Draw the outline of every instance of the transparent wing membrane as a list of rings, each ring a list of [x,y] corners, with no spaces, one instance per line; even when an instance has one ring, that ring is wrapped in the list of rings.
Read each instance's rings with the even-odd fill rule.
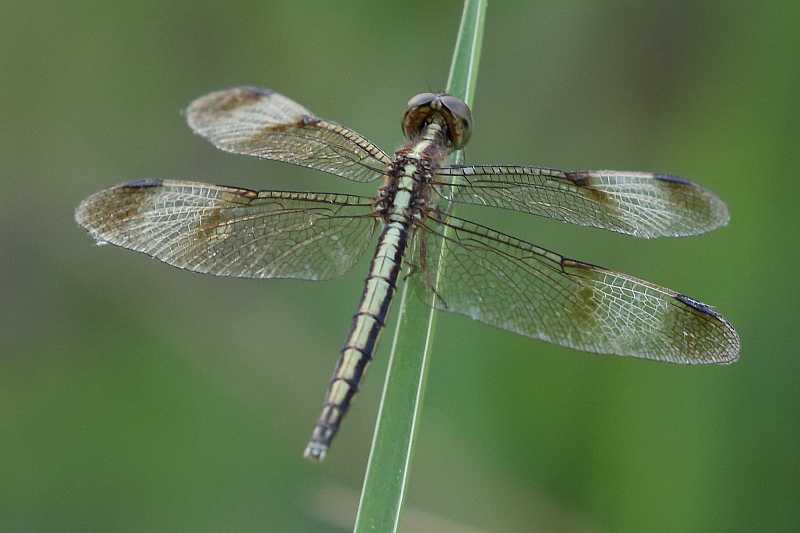
[[[356,182],[369,182],[381,176],[391,159],[384,151],[354,131],[316,117],[307,109],[281,94],[272,91],[247,87],[238,87],[208,94],[192,102],[187,109],[187,120],[190,127],[217,147],[229,152],[291,163],[324,171]]]
[[[569,171],[525,166],[465,165],[437,169],[437,176],[445,177],[438,186],[442,195],[454,202],[491,206],[550,218],[564,222],[605,229],[642,238],[688,236],[703,233],[725,225],[729,218],[727,207],[715,194],[694,183],[682,178],[643,172],[593,171]]]
[[[372,199],[340,194],[257,191],[178,180],[138,180],[100,191],[85,199],[76,211],[76,221],[101,244],[107,243],[144,253],[179,268],[214,275],[253,278],[291,278],[317,280],[333,278],[348,271],[367,248],[376,221],[372,214]]]
[[[465,315],[490,325],[530,337],[589,352],[623,355],[669,362],[695,364],[731,362],[739,356],[739,339],[732,326],[712,308],[685,296],[634,277],[570,259],[482,226],[454,217],[433,213],[419,226],[412,261],[418,272],[411,278],[417,293],[428,303],[435,284],[436,308]],[[440,256],[432,251],[444,245],[443,262],[440,266]],[[439,268],[438,285],[430,276]]]

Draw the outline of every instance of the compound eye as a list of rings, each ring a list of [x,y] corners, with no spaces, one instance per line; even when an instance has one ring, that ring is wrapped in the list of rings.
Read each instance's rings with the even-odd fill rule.
[[[452,118],[448,119],[451,139],[456,148],[462,148],[467,142],[471,134],[472,120],[471,111],[467,104],[458,98],[450,95],[442,95],[440,99],[444,107],[449,111]]]
[[[410,109],[426,105],[433,101],[437,96],[436,94],[432,93],[421,93],[411,98],[408,102],[407,108]]]
[[[442,97],[441,98],[442,102],[447,109],[459,120],[466,122],[468,128],[471,125],[472,120],[471,115],[471,111],[466,103],[454,96],[447,95]]]

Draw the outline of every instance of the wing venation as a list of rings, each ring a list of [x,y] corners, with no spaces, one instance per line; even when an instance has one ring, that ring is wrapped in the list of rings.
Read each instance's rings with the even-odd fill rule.
[[[419,267],[411,279],[417,294],[426,302],[434,301],[437,309],[462,314],[490,325],[530,337],[589,352],[637,357],[675,363],[692,364],[727,363],[735,361],[739,354],[739,337],[729,322],[712,308],[686,296],[637,278],[586,263],[565,258],[555,253],[462,219],[433,212],[418,228],[412,263]]]
[[[292,278],[314,280],[328,279],[341,275],[351,268],[366,249],[376,221],[372,214],[371,199],[342,194],[257,191],[188,181],[148,179],[128,182],[95,193],[82,202],[76,212],[76,220],[100,244],[107,243],[144,253],[179,268],[221,276],[256,278]]]
[[[186,112],[188,124],[196,132],[224,151],[286,162],[327,172],[356,182],[369,182],[381,176],[391,159],[384,151],[355,131],[317,117],[303,106],[276,92],[252,87],[237,87],[214,92],[197,99],[190,104]]]
[[[449,200],[459,203],[492,206],[545,217],[568,223],[604,229],[643,238],[688,236],[707,232],[727,224],[729,215],[726,205],[712,192],[686,179],[645,172],[626,172],[606,170],[590,171],[567,171],[529,166],[461,165],[437,169],[437,175],[450,178],[439,183],[439,191]]]

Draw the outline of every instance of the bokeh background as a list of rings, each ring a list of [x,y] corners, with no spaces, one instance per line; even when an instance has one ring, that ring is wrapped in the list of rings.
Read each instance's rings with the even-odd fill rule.
[[[180,112],[192,98],[239,83],[265,86],[289,95],[321,115],[351,126],[390,150],[400,145],[400,116],[410,95],[444,87],[461,8],[460,1],[350,2],[238,1],[214,2],[3,2],[0,26],[0,229],[0,530],[12,532],[347,531],[352,527],[384,374],[393,322],[332,452],[322,466],[300,458],[360,293],[368,258],[342,280],[323,283],[218,279],[178,271],[143,256],[111,248],[96,248],[73,221],[73,210],[85,195],[123,180],[142,177],[181,177],[260,188],[372,192],[324,174],[221,153],[188,131]],[[402,528],[406,531],[617,532],[798,531],[800,500],[797,216],[800,70],[797,2],[493,2],[489,7],[468,161],[530,163],[559,167],[659,170],[694,178],[717,192],[732,209],[731,225],[712,234],[688,239],[642,241],[483,209],[458,212],[555,250],[667,285],[717,306],[736,326],[742,337],[742,359],[731,367],[689,368],[577,353],[479,325],[459,316],[441,316]]]

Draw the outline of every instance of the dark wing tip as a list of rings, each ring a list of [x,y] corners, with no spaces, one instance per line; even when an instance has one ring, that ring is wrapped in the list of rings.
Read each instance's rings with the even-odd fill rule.
[[[675,299],[688,306],[702,313],[713,317],[717,319],[722,319],[721,315],[715,311],[712,307],[689,297],[680,293],[675,295]]]
[[[117,186],[123,188],[136,189],[141,189],[159,187],[163,185],[163,179],[146,178],[142,179],[131,180],[120,184]]]
[[[90,235],[91,238],[99,245],[108,243],[100,234],[97,227],[98,222],[101,217],[98,211],[98,204],[102,203],[102,198],[108,194],[108,188],[94,193],[82,200],[74,212],[74,219],[77,224]]]
[[[119,226],[123,221],[139,212],[151,196],[158,193],[152,190],[164,186],[165,180],[154,178],[146,178],[127,181],[93,193],[84,199],[75,210],[74,217],[76,223],[89,233],[92,238],[99,244],[106,244],[108,240],[107,232]]]
[[[697,185],[687,179],[677,176],[670,175],[664,174],[655,174],[654,179],[670,183],[682,185],[693,186]]]
[[[270,89],[262,88],[255,86],[242,86],[237,89],[243,92],[253,95],[255,97],[266,97],[271,96],[277,92]]]
[[[730,215],[727,205],[715,193],[699,184],[682,177],[666,174],[654,174],[653,178],[662,184],[663,190],[669,195],[676,206],[687,206],[687,214],[700,217],[695,227],[685,227],[675,233],[675,237],[698,235],[726,226],[730,220]]]
[[[715,354],[713,362],[721,364],[730,364],[736,362],[739,358],[741,345],[740,338],[733,326],[727,319],[710,306],[685,295],[679,293],[674,295],[674,299],[695,311],[710,318],[715,321],[722,327],[723,333],[726,343],[720,347],[719,353]]]
[[[252,86],[243,86],[239,87],[234,87],[209,93],[192,101],[186,109],[185,113],[190,123],[198,117],[203,116],[213,116],[233,111],[239,108],[257,103],[275,93],[274,91]]]

